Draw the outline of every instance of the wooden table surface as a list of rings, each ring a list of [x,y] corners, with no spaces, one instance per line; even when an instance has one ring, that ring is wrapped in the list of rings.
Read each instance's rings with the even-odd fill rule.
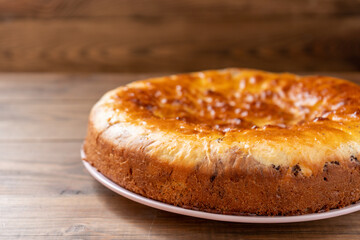
[[[79,150],[85,135],[88,114],[91,107],[102,94],[115,87],[150,75],[121,74],[113,75],[23,74],[0,74],[0,239],[7,239],[129,239],[227,239],[231,238],[250,239],[360,239],[360,212],[331,219],[304,223],[282,224],[242,224],[211,221],[173,214],[147,207],[126,199],[112,192],[101,185],[88,174],[81,163]],[[360,83],[360,73],[330,74],[340,76]]]

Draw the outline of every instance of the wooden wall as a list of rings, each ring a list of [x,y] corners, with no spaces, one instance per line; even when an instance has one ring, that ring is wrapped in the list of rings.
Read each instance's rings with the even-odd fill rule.
[[[0,71],[54,71],[77,72],[128,72],[187,71],[234,66],[257,68],[275,71],[349,71],[360,70],[360,0],[185,0],[176,1],[172,0],[0,0]]]

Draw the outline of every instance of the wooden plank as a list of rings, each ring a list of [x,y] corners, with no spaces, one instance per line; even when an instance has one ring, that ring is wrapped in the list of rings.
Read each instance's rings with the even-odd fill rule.
[[[64,197],[29,197],[25,196],[19,197],[5,197],[0,200],[1,206],[8,206],[2,212],[0,223],[3,227],[0,236],[64,236],[68,235],[81,236],[127,237],[137,239],[156,239],[170,237],[185,239],[193,238],[206,239],[212,238],[219,239],[225,239],[237,237],[243,237],[247,239],[274,239],[279,238],[292,239],[321,239],[333,237],[332,239],[359,239],[359,212],[338,218],[314,222],[291,224],[268,225],[262,224],[244,224],[226,223],[193,218],[169,213],[147,207],[133,202],[119,196],[99,195],[94,191],[93,195],[72,195]]]
[[[335,219],[309,223],[271,225],[257,224],[240,224],[209,221],[172,214],[152,209],[139,205],[135,206],[123,204],[122,200],[128,201],[118,196],[111,200],[104,198],[77,197],[67,199],[61,198],[56,202],[45,204],[49,199],[34,199],[30,202],[27,198],[23,199],[37,208],[35,208],[39,213],[39,217],[32,213],[32,217],[26,218],[21,216],[17,218],[9,218],[0,236],[20,236],[24,237],[35,236],[53,236],[103,237],[107,239],[113,238],[128,239],[229,239],[235,238],[246,239],[351,239],[359,239],[359,232],[356,224],[359,224],[359,214],[353,214]],[[97,217],[88,216],[82,217],[72,217],[74,213],[78,214],[97,213]],[[40,213],[47,208],[53,209],[46,215]],[[20,208],[23,201],[13,204]],[[23,227],[19,228],[19,221],[23,222]],[[113,216],[109,217],[108,212],[113,212]],[[81,204],[85,202],[93,202],[91,204]]]
[[[0,141],[13,141],[46,140],[50,141],[61,140],[83,139],[86,131],[88,116],[91,108],[100,97],[106,92],[114,88],[134,80],[155,76],[150,74],[144,75],[131,75],[127,74],[119,75],[79,75],[76,77],[69,75],[41,74],[35,75],[24,74],[20,75],[8,74],[1,74],[0,79]]]
[[[87,124],[87,120],[91,107],[96,101],[78,101],[74,102],[58,101],[49,101],[16,102],[14,103],[9,102],[1,104],[0,111],[1,120],[0,121],[0,141],[27,140],[55,140],[60,139],[64,140],[75,139],[84,139]]]
[[[189,0],[177,1],[156,0],[150,1],[142,0],[138,1],[124,0],[120,1],[116,0],[74,0],[70,1],[62,0],[54,0],[50,1],[38,0],[20,0],[14,1],[0,0],[0,17],[5,18],[53,18],[86,17],[115,17],[141,15],[145,16],[156,15],[177,15],[181,16],[196,15],[240,14],[240,17],[294,16],[307,16],[311,15],[330,16],[341,16],[355,14],[359,13],[360,1],[346,0],[336,0],[330,1],[326,0],[312,1],[303,1],[299,0],[289,1],[284,0],[264,1],[256,1],[242,0],[238,1],[230,0],[220,2],[216,0],[201,0],[193,1]]]
[[[105,92],[133,81],[145,79],[158,76],[168,75],[170,73],[140,74],[51,74],[7,73],[0,73],[0,103],[12,102],[12,103],[30,99],[39,100],[45,100],[49,99],[56,100],[98,100]]]
[[[1,157],[0,164],[0,192],[15,196],[51,196],[66,196],[70,194],[85,194],[94,191],[99,191],[99,187],[94,186],[89,188],[85,183],[89,181],[90,176],[84,173],[82,164],[80,160],[80,148],[82,140],[66,142],[10,142],[4,142],[0,144],[0,153]]]
[[[109,10],[113,4],[123,11],[122,16],[113,16],[117,10],[110,11],[109,16],[101,17],[103,11],[99,8],[100,18],[94,13],[99,1],[86,4],[82,1],[67,3],[60,1],[52,1],[38,8],[44,1],[32,4],[29,0],[24,6],[15,4],[3,4],[3,14],[7,20],[0,22],[0,71],[31,71],[134,72],[187,71],[234,66],[249,67],[278,71],[294,71],[315,70],[348,71],[360,69],[359,65],[360,47],[360,18],[356,7],[358,3],[325,1],[325,7],[308,4],[302,5],[303,0],[295,3],[284,3],[289,1],[279,0],[279,4],[259,2],[255,4],[245,1],[238,3],[229,0],[227,4],[220,4],[213,1],[209,4],[202,0],[200,4],[184,3],[166,3],[160,0],[157,5],[147,1],[129,4],[128,0],[120,3],[103,3]],[[28,8],[35,9],[28,17],[25,12]],[[52,17],[58,13],[62,15],[75,17]],[[314,14],[318,10],[325,11],[323,15]],[[275,13],[271,15],[271,9],[276,9]],[[7,9],[10,15],[6,17]],[[12,18],[11,11],[16,17]],[[43,10],[45,15],[41,18]]]
[[[95,191],[96,194],[114,196],[99,184],[94,184],[89,174],[87,174],[81,162],[80,157],[81,140],[74,141],[64,142],[4,142],[0,143],[0,153],[1,157],[0,162],[0,192],[15,198],[27,196],[31,198],[36,197],[52,197],[55,199],[58,197],[66,197],[72,195],[92,195]],[[33,214],[41,214],[35,212]]]

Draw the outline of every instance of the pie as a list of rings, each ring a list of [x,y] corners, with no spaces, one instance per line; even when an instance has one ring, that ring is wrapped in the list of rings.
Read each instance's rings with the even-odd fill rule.
[[[137,81],[108,92],[95,104],[90,114],[86,139],[83,147],[85,159],[101,173],[122,187],[148,198],[184,208],[215,213],[237,215],[296,215],[320,212],[347,206],[358,201],[360,197],[360,86],[345,80],[324,76],[299,76],[286,73],[278,74],[254,70],[233,68],[176,75]]]

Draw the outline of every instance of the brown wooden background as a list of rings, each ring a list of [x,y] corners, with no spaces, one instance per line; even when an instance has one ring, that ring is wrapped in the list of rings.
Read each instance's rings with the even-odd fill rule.
[[[183,0],[179,1],[165,0],[0,0],[0,71],[54,71],[77,72],[139,72],[186,71],[233,66],[248,67],[276,71],[360,71],[360,0],[354,0],[221,0]]]

